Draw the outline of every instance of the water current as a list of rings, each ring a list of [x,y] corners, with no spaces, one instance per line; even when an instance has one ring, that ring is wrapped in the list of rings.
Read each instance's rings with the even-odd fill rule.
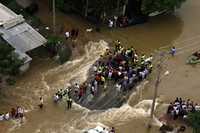
[[[123,29],[109,30],[103,28],[101,38],[105,37],[113,40],[120,39],[124,45],[133,46],[140,52],[152,53],[156,49],[162,47],[162,49],[168,48],[172,45],[176,46],[178,50],[177,57],[166,59],[164,69],[170,72],[169,76],[163,77],[162,82],[159,87],[159,97],[157,101],[157,105],[155,118],[153,122],[155,126],[150,130],[146,129],[149,118],[150,111],[152,100],[152,90],[154,83],[154,75],[137,87],[137,91],[132,94],[129,99],[128,102],[119,108],[114,108],[100,111],[96,110],[91,111],[74,103],[72,110],[69,111],[65,109],[66,106],[64,102],[57,105],[53,104],[52,100],[52,96],[58,89],[63,88],[75,82],[82,82],[86,80],[88,75],[88,71],[91,66],[108,47],[108,42],[101,40],[96,42],[92,41],[86,44],[84,47],[85,54],[59,66],[49,59],[38,58],[33,61],[30,70],[19,78],[15,86],[4,88],[0,90],[0,112],[6,112],[12,107],[19,105],[25,106],[26,112],[26,117],[23,123],[13,120],[0,123],[0,133],[79,133],[84,130],[100,125],[107,126],[114,126],[119,133],[158,133],[158,128],[161,123],[157,120],[164,111],[165,113],[166,103],[168,103],[177,96],[180,96],[186,98],[190,98],[200,103],[199,78],[200,71],[199,66],[193,67],[186,65],[185,61],[188,55],[200,48],[200,30],[199,26],[200,20],[200,13],[199,15],[200,4],[200,0],[188,0],[181,9],[177,11],[174,15],[160,16],[151,19],[148,23]],[[77,24],[81,28],[87,28],[88,26],[86,22],[73,17],[73,21],[69,21],[69,25]],[[39,110],[37,106],[40,96],[44,96],[45,110]],[[64,22],[69,20],[69,18],[62,14],[58,14],[59,21]],[[45,11],[38,15],[40,16],[44,15]],[[186,132],[191,133],[190,128]],[[46,23],[48,20],[43,19]]]

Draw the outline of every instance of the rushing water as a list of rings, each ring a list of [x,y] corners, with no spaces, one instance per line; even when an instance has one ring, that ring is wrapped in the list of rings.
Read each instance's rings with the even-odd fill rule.
[[[165,62],[164,69],[170,72],[169,76],[162,78],[162,81],[159,87],[159,98],[157,104],[156,116],[153,122],[155,126],[151,130],[147,130],[148,117],[149,115],[151,106],[152,90],[154,82],[154,74],[150,79],[150,81],[145,81],[138,87],[138,91],[132,94],[126,104],[119,108],[115,108],[103,111],[91,111],[78,105],[74,104],[72,110],[69,111],[65,110],[65,102],[55,106],[52,102],[52,96],[57,90],[75,82],[83,82],[87,77],[87,72],[90,67],[108,47],[108,44],[102,40],[98,42],[90,42],[84,47],[85,53],[84,55],[66,63],[64,65],[58,66],[49,59],[44,59],[38,58],[34,60],[29,71],[18,79],[15,86],[3,89],[0,90],[0,112],[4,112],[15,106],[20,105],[24,106],[27,109],[26,118],[23,123],[16,121],[0,122],[0,133],[56,133],[79,133],[85,129],[91,128],[97,125],[112,126],[116,127],[118,133],[158,133],[157,129],[160,123],[157,118],[163,113],[166,106],[163,102],[168,103],[177,96],[180,96],[184,98],[190,98],[200,103],[199,95],[200,93],[199,77],[200,71],[199,66],[193,67],[184,64],[185,63],[187,56],[197,49],[200,49],[200,30],[199,26],[200,20],[200,14],[198,14],[200,7],[200,0],[188,0],[180,11],[177,11],[175,15],[163,16],[159,16],[151,19],[149,23],[144,24],[123,29],[117,29],[111,30],[103,29],[101,35],[94,33],[93,35],[89,34],[83,35],[89,38],[93,36],[97,38],[99,37],[106,40],[113,39],[111,40],[120,39],[125,46],[132,45],[140,52],[150,53],[161,47],[168,48],[168,45],[175,45],[178,50],[177,56],[174,58],[170,58]],[[75,17],[67,17],[64,15],[59,13],[57,16],[57,23],[66,23],[72,27],[76,26],[84,29],[89,27],[87,23],[79,18]],[[50,19],[48,14],[43,7],[39,15],[45,23],[50,24]],[[39,110],[37,106],[40,96],[44,96],[45,102],[45,106],[44,110]],[[187,129],[187,133],[191,133],[191,131]]]

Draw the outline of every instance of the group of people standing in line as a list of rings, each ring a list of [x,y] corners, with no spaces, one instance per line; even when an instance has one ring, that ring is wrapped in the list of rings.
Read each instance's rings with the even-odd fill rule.
[[[179,98],[177,97],[174,102],[170,103],[167,110],[167,114],[173,118],[173,120],[175,120],[179,118],[183,119],[187,119],[187,115],[190,113],[192,113],[196,111],[200,111],[200,106],[196,103],[195,103],[189,99],[185,100],[184,100],[181,98]]]
[[[17,108],[11,108],[11,110],[9,112],[5,113],[0,113],[0,121],[14,119],[19,119],[23,120],[24,114],[24,109],[22,107],[18,106]]]
[[[66,106],[67,109],[71,109],[72,107],[72,105],[73,101],[71,97],[71,93],[69,92],[71,92],[71,88],[67,88],[65,89],[61,89],[57,92],[56,93],[53,97],[54,104],[55,103],[57,103],[63,99],[65,99],[67,105]]]

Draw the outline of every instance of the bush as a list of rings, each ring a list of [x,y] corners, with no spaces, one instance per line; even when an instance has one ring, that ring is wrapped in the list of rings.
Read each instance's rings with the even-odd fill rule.
[[[64,44],[63,40],[61,40],[63,39],[57,36],[51,36],[46,40],[48,40],[46,45],[47,49],[51,52],[52,56],[54,56],[58,55],[59,57],[58,59],[61,64],[62,64],[67,61],[70,57],[71,53],[70,48],[65,45]]]
[[[188,116],[189,123],[193,129],[193,133],[200,133],[200,111],[195,111],[197,112],[192,113],[191,112]]]
[[[59,62],[62,64],[69,60],[70,56],[71,56],[71,52],[69,48],[65,47],[61,49],[60,49],[58,54],[59,56]]]
[[[36,27],[40,26],[41,22],[41,20],[36,16],[31,16],[30,19],[31,22],[30,23],[31,26],[35,26]]]
[[[6,5],[16,0],[4,0],[0,2],[5,5]]]
[[[58,51],[61,46],[62,44],[63,46],[63,42],[61,38],[57,36],[50,36],[47,38],[47,42],[46,46],[49,51],[50,51],[53,56],[55,56],[58,52]]]
[[[32,15],[38,11],[38,9],[39,9],[37,4],[36,3],[32,3],[30,6],[25,9],[25,11],[31,15]]]
[[[23,14],[22,11],[23,11],[21,7],[17,4],[15,0],[11,1],[7,4],[7,7],[13,11],[18,14]]]
[[[35,3],[31,4],[30,6],[25,9],[24,9],[19,5],[17,4],[15,0],[14,1],[10,1],[7,6],[9,7],[7,8],[9,8],[17,14],[19,14],[23,15],[23,17],[29,22],[30,20],[30,25],[38,27],[36,26],[38,26],[42,23],[41,22],[39,18],[33,15],[34,13],[38,11],[38,5]]]
[[[0,73],[4,75],[12,75],[14,76],[18,74],[19,73],[19,69],[22,64],[23,64],[23,60],[21,60],[19,59],[17,54],[13,53],[13,50],[9,45],[5,44],[0,44]]]
[[[6,83],[9,85],[14,85],[16,82],[14,78],[9,77],[9,78],[6,79]]]

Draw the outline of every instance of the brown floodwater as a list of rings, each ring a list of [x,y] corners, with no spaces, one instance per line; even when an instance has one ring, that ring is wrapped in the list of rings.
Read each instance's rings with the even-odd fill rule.
[[[57,26],[63,25],[67,29],[73,27],[77,27],[81,29],[80,38],[81,42],[85,43],[90,39],[98,42],[91,42],[81,47],[85,53],[62,65],[58,66],[55,62],[50,59],[40,57],[35,57],[28,72],[18,78],[16,85],[7,87],[0,90],[0,112],[6,112],[12,107],[19,105],[23,106],[27,110],[26,117],[23,123],[13,120],[0,123],[0,133],[79,133],[85,129],[91,128],[97,125],[114,126],[118,133],[158,133],[158,127],[161,123],[157,119],[165,112],[166,104],[177,96],[185,98],[189,98],[199,103],[200,86],[199,82],[200,66],[190,66],[185,63],[187,58],[191,53],[200,48],[200,30],[199,26],[200,20],[200,0],[187,0],[183,7],[173,15],[158,16],[150,19],[149,23],[120,29],[111,29],[103,28],[101,33],[84,33],[85,29],[94,26],[83,19],[73,15],[65,15],[61,13],[57,13]],[[82,82],[87,79],[87,71],[91,66],[106,49],[109,45],[104,41],[98,41],[103,40],[110,42],[117,39],[121,40],[122,44],[126,46],[133,46],[140,52],[151,53],[160,47],[168,49],[170,45],[175,45],[178,50],[177,54],[174,58],[168,57],[164,63],[162,72],[167,71],[171,73],[167,76],[163,76],[159,87],[158,104],[153,124],[155,125],[151,130],[147,130],[147,124],[149,120],[149,114],[151,106],[155,75],[150,76],[148,84],[143,83],[138,87],[139,91],[133,93],[126,104],[119,108],[115,108],[103,111],[91,111],[78,105],[74,104],[72,110],[65,110],[66,104],[63,102],[55,106],[52,101],[52,96],[58,89],[66,87],[69,83]],[[40,10],[37,15],[41,18],[42,22],[48,26],[52,25],[51,20],[51,13],[49,12],[44,0],[40,2]],[[39,110],[37,106],[40,96],[43,96],[45,105],[44,110]],[[192,133],[191,129],[188,128],[186,133]]]

